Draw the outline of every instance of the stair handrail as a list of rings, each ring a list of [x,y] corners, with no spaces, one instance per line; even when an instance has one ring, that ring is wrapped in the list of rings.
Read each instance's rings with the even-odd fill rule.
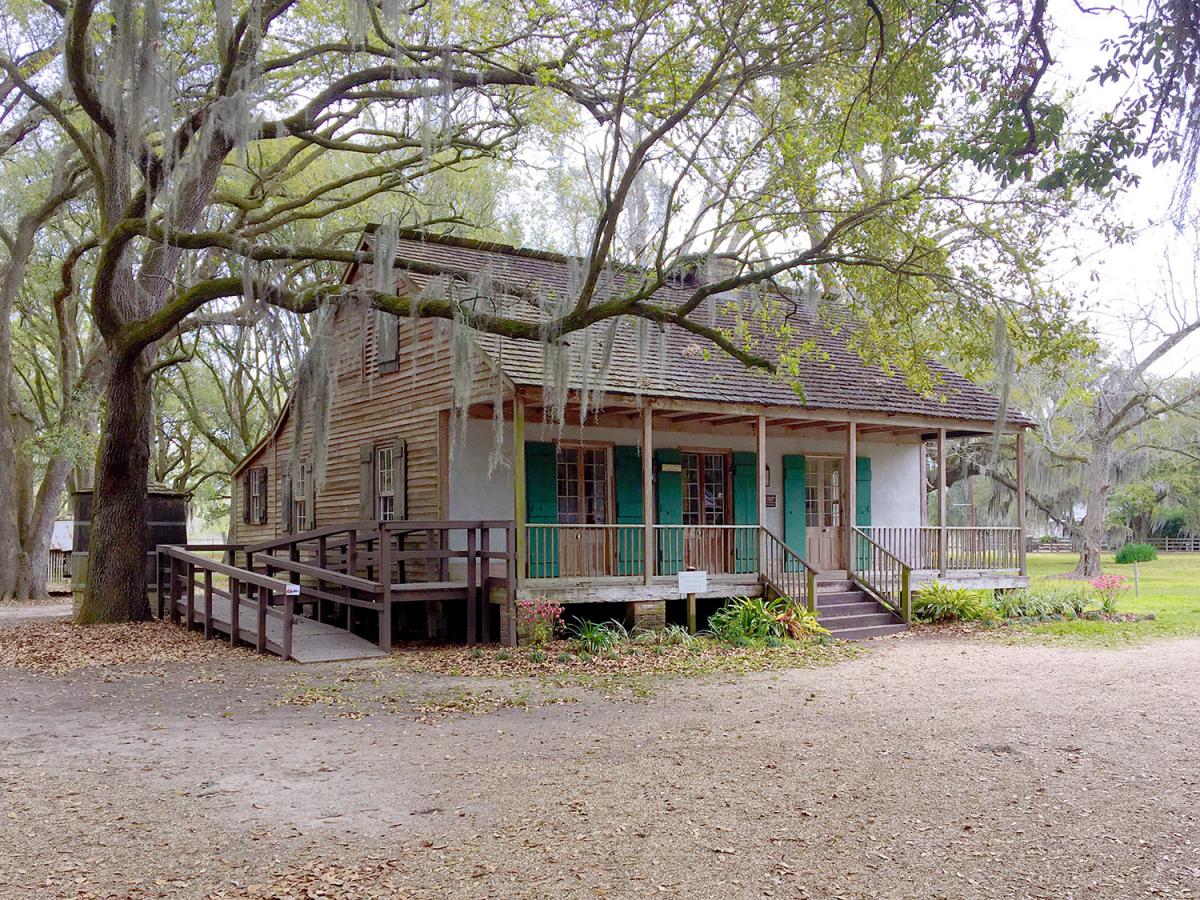
[[[911,622],[911,580],[912,566],[886,549],[857,526],[852,526],[852,555],[847,567],[851,579],[865,588],[893,611],[906,623]]]
[[[815,614],[817,610],[816,578],[819,572],[777,535],[764,525],[759,525],[762,538],[759,565],[759,576],[781,594],[795,600],[802,600],[809,611]]]

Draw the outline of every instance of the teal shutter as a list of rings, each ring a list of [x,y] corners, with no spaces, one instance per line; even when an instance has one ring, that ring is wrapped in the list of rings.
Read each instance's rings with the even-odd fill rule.
[[[681,454],[677,448],[661,448],[655,451],[655,465],[657,477],[656,506],[656,525],[682,525],[682,491]],[[658,562],[657,575],[674,575],[681,569],[683,545],[680,532],[673,530],[666,533],[658,532],[657,549]]]
[[[733,452],[732,457],[733,525],[758,525],[757,457],[756,452]],[[735,572],[741,574],[757,572],[758,541],[756,532],[740,529],[735,531],[733,544]]]
[[[856,494],[855,525],[859,527],[867,527],[872,524],[871,493],[871,459],[867,457],[857,457],[856,462]],[[858,568],[863,569],[867,564],[867,547],[860,547],[856,555]],[[859,543],[856,539],[855,544]]]
[[[637,446],[615,446],[613,459],[614,473],[615,524],[635,527],[617,529],[616,550],[617,575],[636,575],[641,573],[644,553],[644,506],[642,486],[642,460],[640,450]]]
[[[806,458],[801,455],[785,455],[783,459],[783,498],[784,542],[800,557],[805,559],[807,534],[806,517]]]
[[[526,464],[526,509],[527,521],[532,524],[557,524],[556,449],[554,443],[540,442],[526,442],[525,448]],[[559,570],[558,533],[556,529],[532,529],[528,543],[529,577],[536,578],[557,577]]]

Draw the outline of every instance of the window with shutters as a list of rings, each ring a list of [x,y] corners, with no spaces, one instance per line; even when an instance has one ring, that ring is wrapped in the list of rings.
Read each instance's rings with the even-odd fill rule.
[[[305,463],[298,467],[296,481],[293,487],[293,525],[296,532],[307,531],[310,527],[312,512],[310,508],[311,499],[310,494],[312,484],[312,469],[311,464]]]
[[[557,519],[560,524],[604,524],[609,522],[610,452],[607,446],[559,444],[556,454]]]
[[[377,448],[375,455],[375,473],[376,517],[382,521],[394,521],[396,511],[395,476],[394,454],[393,448],[389,447]]]
[[[265,522],[266,512],[266,467],[254,467],[249,470],[247,477],[249,496],[249,516],[248,521],[258,524]]]

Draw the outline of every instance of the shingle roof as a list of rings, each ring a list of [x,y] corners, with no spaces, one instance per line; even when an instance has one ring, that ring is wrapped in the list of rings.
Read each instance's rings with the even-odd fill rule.
[[[626,317],[618,324],[604,390],[611,392],[680,399],[764,404],[785,407],[905,415],[994,423],[1001,405],[995,396],[939,363],[928,363],[940,379],[935,396],[923,396],[912,389],[902,375],[889,373],[865,361],[847,346],[845,327],[835,334],[816,316],[802,310],[788,318],[795,344],[811,340],[818,351],[802,356],[797,379],[803,390],[802,397],[787,379],[751,369],[699,337],[679,327],[651,328],[648,352],[639,353],[638,327]],[[486,270],[497,288],[513,298],[504,306],[503,314],[536,320],[540,313],[531,297],[570,297],[578,261],[551,253],[451,237],[405,233],[399,241],[397,264],[420,286],[427,284],[433,272],[448,272],[471,278]],[[515,385],[543,386],[545,355],[542,342],[485,336],[479,343]],[[577,335],[571,339],[577,353],[570,380],[572,388],[584,388],[584,367],[580,362],[586,338]],[[609,322],[592,326],[592,372],[596,371]],[[733,324],[732,303],[717,301],[711,314],[717,326]],[[654,297],[666,305],[680,302],[694,289],[666,287]],[[1032,419],[1010,408],[1005,419],[1013,425],[1033,425]],[[630,270],[607,277],[614,286],[639,275]],[[763,343],[755,351],[777,360],[776,348]]]

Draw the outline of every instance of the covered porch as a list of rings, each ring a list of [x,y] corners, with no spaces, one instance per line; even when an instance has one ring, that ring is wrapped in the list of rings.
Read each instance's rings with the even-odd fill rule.
[[[585,425],[555,425],[538,389],[522,388],[503,407],[512,454],[510,508],[516,522],[517,598],[544,596],[567,604],[677,599],[676,575],[687,568],[709,572],[709,597],[719,598],[774,590],[816,604],[816,582],[843,579],[862,584],[884,598],[905,595],[932,579],[974,588],[1009,588],[1027,584],[1023,539],[1024,501],[1018,497],[1016,522],[1003,526],[949,527],[946,523],[946,444],[955,437],[993,433],[994,423],[707,401],[606,395],[603,408],[588,414]],[[929,523],[924,513],[928,446],[937,470],[937,504]],[[1023,479],[1023,429],[1009,428],[1004,436],[1015,443],[1019,479]],[[491,404],[470,409],[477,427],[490,429]],[[578,423],[578,405],[568,404],[566,421]],[[483,511],[451,506],[455,516]]]

